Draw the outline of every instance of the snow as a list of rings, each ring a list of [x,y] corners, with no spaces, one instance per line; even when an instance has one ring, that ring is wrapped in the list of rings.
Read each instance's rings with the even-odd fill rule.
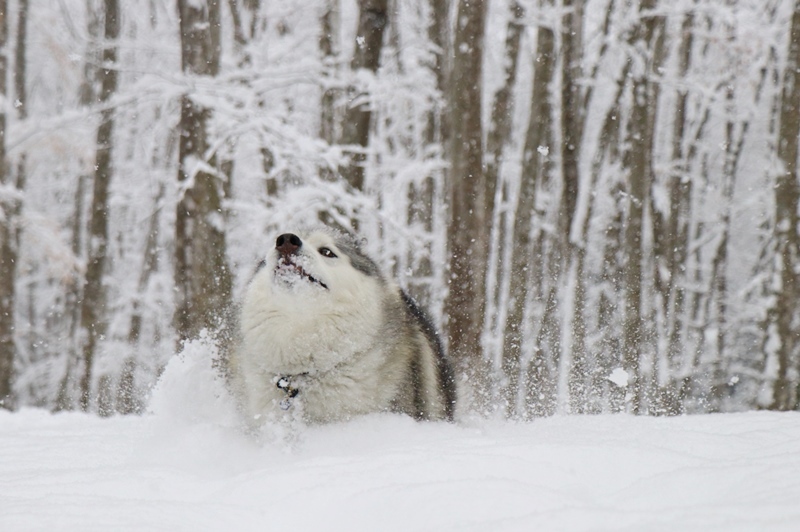
[[[210,364],[211,351],[197,340],[171,361],[154,393],[150,415],[106,418],[76,413],[53,414],[35,409],[0,413],[0,531],[49,530],[263,530],[267,529],[372,531],[411,530],[464,531],[592,530],[671,531],[797,530],[800,514],[800,413],[759,412],[661,418],[620,415],[551,417],[527,423],[466,418],[454,424],[420,423],[398,415],[373,415],[334,425],[270,427],[258,439],[241,431],[231,400]]]
[[[629,380],[629,374],[622,368],[617,367],[613,370],[609,376],[608,380],[620,387],[627,387]]]
[[[800,512],[800,414],[767,413],[733,414],[675,418],[638,418],[626,416],[557,417],[524,424],[489,422],[458,424],[422,424],[392,415],[371,416],[340,425],[306,428],[292,447],[258,443],[235,431],[204,423],[168,429],[157,416],[102,419],[77,413],[53,415],[33,409],[15,414],[0,412],[0,526],[4,530],[110,530],[124,528],[136,530],[251,530],[289,527],[293,530],[763,530],[796,530]]]

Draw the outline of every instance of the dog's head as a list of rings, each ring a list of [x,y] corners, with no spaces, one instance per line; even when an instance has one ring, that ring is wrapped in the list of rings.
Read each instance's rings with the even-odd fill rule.
[[[351,236],[323,228],[304,231],[280,232],[274,239],[275,244],[266,254],[245,292],[241,309],[241,327],[244,345],[262,360],[265,371],[291,374],[331,368],[353,354],[366,350],[379,330],[387,284],[375,263],[361,251],[359,243]]]
[[[278,290],[327,292],[332,294],[357,291],[366,278],[375,281],[382,281],[378,267],[370,258],[363,253],[357,240],[353,236],[324,229],[280,233],[273,247],[259,266],[259,276],[271,271],[274,288]]]

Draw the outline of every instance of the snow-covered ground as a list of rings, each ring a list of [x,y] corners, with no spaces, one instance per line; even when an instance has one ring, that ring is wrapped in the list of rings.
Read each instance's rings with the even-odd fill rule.
[[[281,530],[372,531],[411,530],[452,531],[553,531],[572,530],[689,531],[800,531],[800,413],[756,413],[658,418],[626,416],[555,417],[524,424],[495,421],[466,421],[455,424],[420,423],[395,415],[375,415],[336,425],[303,428],[282,440],[256,441],[239,430],[231,416],[231,406],[206,367],[189,349],[183,358],[173,360],[154,395],[151,415],[105,419],[74,413],[53,415],[42,411],[0,412],[0,531],[112,530],[217,531]]]

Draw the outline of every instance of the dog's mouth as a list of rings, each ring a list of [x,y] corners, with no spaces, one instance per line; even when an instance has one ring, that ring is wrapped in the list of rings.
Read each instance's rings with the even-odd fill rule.
[[[289,282],[294,277],[298,277],[307,281],[312,284],[315,284],[327,290],[329,288],[325,283],[311,275],[301,266],[293,262],[286,257],[279,261],[275,269],[275,277]]]

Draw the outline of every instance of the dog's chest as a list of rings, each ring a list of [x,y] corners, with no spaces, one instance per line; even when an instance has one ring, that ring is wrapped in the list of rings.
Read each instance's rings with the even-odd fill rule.
[[[292,390],[278,391],[281,396],[280,408],[287,409],[297,408],[301,409],[306,419],[316,422],[327,422],[346,419],[351,416],[370,412],[386,410],[391,407],[393,398],[397,396],[401,373],[400,369],[380,347],[368,350],[326,372],[290,377]]]
[[[246,302],[242,315],[243,342],[247,357],[256,369],[264,372],[297,374],[327,371],[374,345],[380,328],[379,321],[380,309],[366,309],[355,306],[349,308],[332,305],[328,302],[283,297],[279,296]]]

